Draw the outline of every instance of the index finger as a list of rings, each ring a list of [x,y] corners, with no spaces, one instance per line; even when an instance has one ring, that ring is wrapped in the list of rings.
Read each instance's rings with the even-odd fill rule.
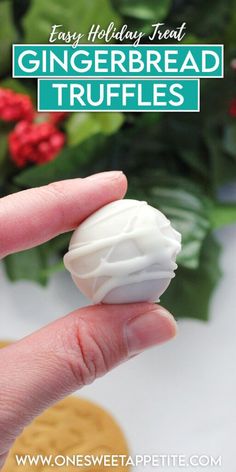
[[[46,186],[22,191],[2,198],[0,201],[0,257],[2,258],[11,253],[30,248],[45,242],[62,233],[72,230],[91,214],[106,204],[121,198],[125,195],[127,188],[127,182],[123,173],[119,171],[114,171],[94,175],[84,179],[75,179],[62,181],[50,184]]]

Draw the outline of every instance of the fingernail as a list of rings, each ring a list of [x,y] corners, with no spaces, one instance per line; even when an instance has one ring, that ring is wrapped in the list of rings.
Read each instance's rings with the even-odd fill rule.
[[[167,341],[176,336],[177,326],[173,316],[169,312],[162,308],[158,308],[138,316],[130,321],[126,327],[126,335],[128,351],[130,356],[137,354],[150,347]]]
[[[112,180],[120,177],[124,173],[121,171],[107,171],[109,172],[105,172],[94,174],[86,178],[86,180],[93,181],[101,181]]]

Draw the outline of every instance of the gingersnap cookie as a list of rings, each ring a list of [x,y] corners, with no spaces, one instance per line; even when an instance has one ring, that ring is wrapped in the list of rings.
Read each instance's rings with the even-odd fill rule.
[[[0,349],[5,347],[9,345],[10,343],[10,341],[0,341]]]
[[[57,469],[64,472],[69,472],[77,470],[84,471],[106,471],[113,468],[118,472],[130,470],[125,465],[126,461],[124,457],[129,455],[126,441],[120,428],[110,414],[89,401],[72,396],[52,407],[35,419],[33,423],[24,430],[22,434],[16,441],[7,460],[2,472],[32,472],[36,470],[42,472],[48,472]],[[25,465],[18,465],[16,457],[30,457],[41,458],[45,461],[44,465],[39,458],[37,465],[31,465],[29,460],[25,460]],[[113,460],[120,466],[105,464],[105,460]]]

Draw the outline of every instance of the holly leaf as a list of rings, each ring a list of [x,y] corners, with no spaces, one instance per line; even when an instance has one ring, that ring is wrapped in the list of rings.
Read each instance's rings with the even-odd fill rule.
[[[4,261],[6,272],[10,280],[14,282],[21,280],[28,280],[35,281],[39,283],[44,286],[47,282],[47,278],[44,271],[47,267],[47,259],[46,252],[43,247],[44,246],[40,246],[35,248],[10,255],[5,258]]]
[[[74,32],[78,31],[78,26],[80,31],[86,35],[93,24],[100,25],[101,29],[109,27],[110,22],[114,22],[117,27],[120,23],[120,19],[113,9],[109,0],[66,0],[51,0],[49,3],[48,0],[32,0],[31,5],[26,14],[23,20],[23,25],[26,43],[47,43],[53,25],[62,25],[57,31]],[[86,42],[87,38],[84,36],[82,43]],[[60,42],[58,39],[56,42]]]
[[[83,177],[86,173],[88,168],[95,157],[97,157],[104,144],[104,137],[101,135],[97,135],[77,146],[71,147],[65,147],[65,148],[56,159],[46,164],[29,168],[23,171],[14,178],[14,183],[21,187],[30,188],[48,184],[55,181],[79,177]]]
[[[75,146],[94,135],[94,134],[101,133],[105,135],[110,135],[116,132],[122,125],[124,121],[124,115],[121,113],[99,113],[95,112],[91,113],[87,112],[88,113],[73,113],[67,121],[65,126],[67,131],[68,143],[71,146]]]
[[[205,321],[207,321],[209,317],[210,302],[212,294],[222,274],[219,265],[220,247],[218,243],[212,235],[208,235],[202,247],[199,267],[195,270],[180,266],[176,273],[176,277],[173,279],[169,288],[161,298],[161,304],[173,313],[178,318],[193,318]]]

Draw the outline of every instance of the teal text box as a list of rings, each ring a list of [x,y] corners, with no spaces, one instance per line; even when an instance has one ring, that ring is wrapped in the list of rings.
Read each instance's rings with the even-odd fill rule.
[[[177,44],[173,45],[144,45],[140,46],[126,45],[80,45],[75,48],[70,45],[13,45],[13,77],[92,77],[102,77],[113,78],[117,77],[160,78],[167,77],[200,78],[204,77],[221,78],[224,74],[224,50],[223,45],[196,45]]]
[[[117,80],[73,79],[58,80],[46,79],[39,79],[38,84],[38,111],[45,111],[108,111],[199,111],[199,80],[195,79],[189,80],[187,79],[183,80],[158,79],[154,80],[148,79],[141,80],[135,79]]]

